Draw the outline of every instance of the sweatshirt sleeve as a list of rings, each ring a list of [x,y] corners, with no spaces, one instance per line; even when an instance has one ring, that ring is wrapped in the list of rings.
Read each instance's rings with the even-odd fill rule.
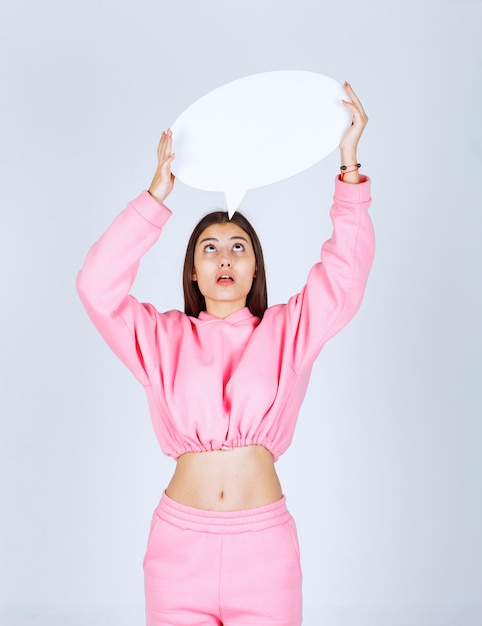
[[[334,202],[329,213],[333,224],[332,237],[324,243],[321,249],[321,261],[314,265],[301,292],[288,301],[286,309],[292,349],[292,366],[295,372],[300,372],[306,365],[311,366],[326,341],[332,337],[350,321],[360,306],[373,260],[375,246],[373,228],[368,212],[371,201],[370,192],[370,179],[362,175],[359,184],[344,183],[337,177],[335,183]]]
[[[166,206],[159,203],[145,190],[121,212],[107,230],[88,252],[84,265],[77,276],[77,289],[81,300],[90,318],[110,347],[129,368],[143,385],[149,384],[148,375],[155,366],[158,358],[155,348],[156,344],[153,340],[163,317],[152,305],[139,303],[129,292],[137,272],[141,258],[159,237],[162,228],[172,213]]]

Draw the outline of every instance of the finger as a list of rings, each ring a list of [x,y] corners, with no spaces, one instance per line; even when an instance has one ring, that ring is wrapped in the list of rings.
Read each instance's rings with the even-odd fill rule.
[[[361,117],[361,113],[358,107],[353,103],[349,101],[343,100],[342,99],[342,104],[352,112],[354,118],[360,119]]]
[[[354,102],[361,105],[361,103],[357,95],[348,81],[345,81],[344,85],[343,85],[345,90],[352,100]]]
[[[161,172],[163,177],[167,180],[172,179],[171,164],[175,157],[175,153],[173,153],[166,157],[162,163],[160,163],[159,168]]]
[[[166,154],[171,153],[172,149],[172,131],[169,129],[166,130],[168,131],[164,131],[162,137],[162,144],[164,149],[164,153]]]
[[[167,133],[166,144],[166,155],[170,155],[172,152],[172,133],[169,129]]]
[[[166,149],[159,162],[159,164],[162,168],[165,165],[170,166],[170,164],[175,157],[175,154],[171,152],[171,150],[166,148]]]
[[[363,106],[360,100],[351,86],[347,81],[345,81],[344,86],[345,90],[349,96],[353,104],[357,107],[358,107],[362,115],[366,116]]]
[[[164,130],[159,141],[157,152],[158,160],[159,162],[164,152],[165,141],[166,139],[166,134]]]
[[[169,132],[164,131],[161,138],[159,145],[158,154],[158,159],[159,165],[162,165],[171,153],[172,149],[172,136],[167,133]]]
[[[350,83],[346,80],[343,86],[350,98],[353,102],[361,107],[362,107],[361,101],[360,100]]]
[[[363,126],[367,124],[368,118],[366,114],[362,108],[349,101],[342,100],[342,104],[348,108],[349,108],[353,116],[353,123],[359,124]]]

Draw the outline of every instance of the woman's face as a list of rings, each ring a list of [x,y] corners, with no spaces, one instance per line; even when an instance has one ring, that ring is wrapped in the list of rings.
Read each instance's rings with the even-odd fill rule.
[[[196,281],[201,292],[205,299],[207,312],[217,317],[224,318],[246,306],[246,298],[251,288],[256,269],[256,259],[250,238],[244,230],[232,222],[214,224],[208,227],[202,232],[197,241],[194,252],[194,266],[192,279]]]

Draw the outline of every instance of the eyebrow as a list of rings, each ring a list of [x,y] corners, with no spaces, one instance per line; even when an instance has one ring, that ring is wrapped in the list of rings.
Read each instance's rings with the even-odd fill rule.
[[[211,241],[219,242],[219,239],[212,237],[208,237],[201,240],[200,240],[198,245],[202,245],[201,244],[206,242]],[[248,239],[242,236],[233,236],[229,238],[230,242],[231,240],[240,239],[246,242],[247,243],[249,243]]]

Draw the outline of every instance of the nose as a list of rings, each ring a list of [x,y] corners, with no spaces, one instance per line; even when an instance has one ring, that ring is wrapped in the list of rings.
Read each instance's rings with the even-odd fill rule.
[[[230,256],[229,258],[228,254],[225,253],[221,255],[220,260],[220,267],[224,268],[225,267],[230,267],[231,265]]]

